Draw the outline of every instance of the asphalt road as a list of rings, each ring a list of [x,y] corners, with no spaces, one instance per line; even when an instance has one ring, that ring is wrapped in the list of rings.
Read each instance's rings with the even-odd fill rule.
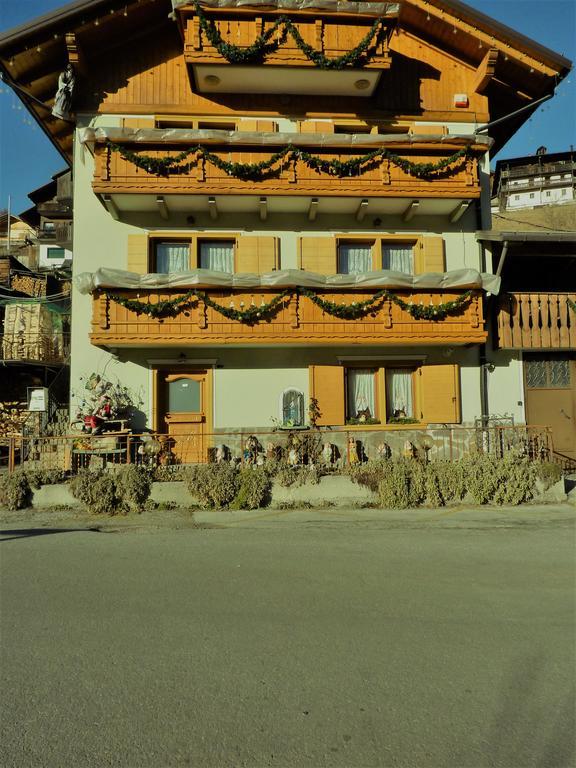
[[[198,768],[281,766],[286,768],[334,766],[561,768],[575,765],[575,508],[560,507],[535,510],[384,513],[376,511],[226,514],[210,518],[216,528],[159,528],[143,518],[126,525],[112,522],[90,532],[83,523],[2,522],[0,602],[2,670],[0,764],[5,768],[194,766]]]

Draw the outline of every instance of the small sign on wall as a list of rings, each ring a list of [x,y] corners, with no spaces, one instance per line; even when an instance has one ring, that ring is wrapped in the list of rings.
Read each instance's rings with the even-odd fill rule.
[[[48,403],[48,388],[28,388],[27,392],[28,396],[28,410],[35,412],[43,412],[47,411]]]

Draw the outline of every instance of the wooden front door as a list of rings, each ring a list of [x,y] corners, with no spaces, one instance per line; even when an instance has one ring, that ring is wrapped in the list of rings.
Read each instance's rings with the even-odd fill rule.
[[[526,411],[527,423],[537,425],[545,425],[551,427],[554,450],[576,459],[576,361],[569,359],[568,355],[538,356],[526,355],[524,360]]]
[[[207,462],[208,438],[210,428],[207,417],[208,405],[208,371],[187,372],[181,371],[176,372],[160,371],[159,376],[159,430],[169,436],[171,449],[178,463],[186,464]]]

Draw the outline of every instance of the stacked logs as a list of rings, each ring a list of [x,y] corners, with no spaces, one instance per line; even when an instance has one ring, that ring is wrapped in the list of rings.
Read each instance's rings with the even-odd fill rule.
[[[16,401],[5,401],[0,403],[0,437],[6,437],[10,436],[21,435],[23,426],[29,415],[26,402]]]
[[[11,281],[11,287],[29,296],[35,297],[46,296],[46,281],[45,277],[37,277],[32,275],[22,274],[12,274]]]

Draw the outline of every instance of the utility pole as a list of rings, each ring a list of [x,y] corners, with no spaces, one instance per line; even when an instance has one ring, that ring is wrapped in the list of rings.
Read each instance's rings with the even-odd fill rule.
[[[11,197],[12,196],[8,195],[7,219],[7,251],[10,255],[11,243]]]

